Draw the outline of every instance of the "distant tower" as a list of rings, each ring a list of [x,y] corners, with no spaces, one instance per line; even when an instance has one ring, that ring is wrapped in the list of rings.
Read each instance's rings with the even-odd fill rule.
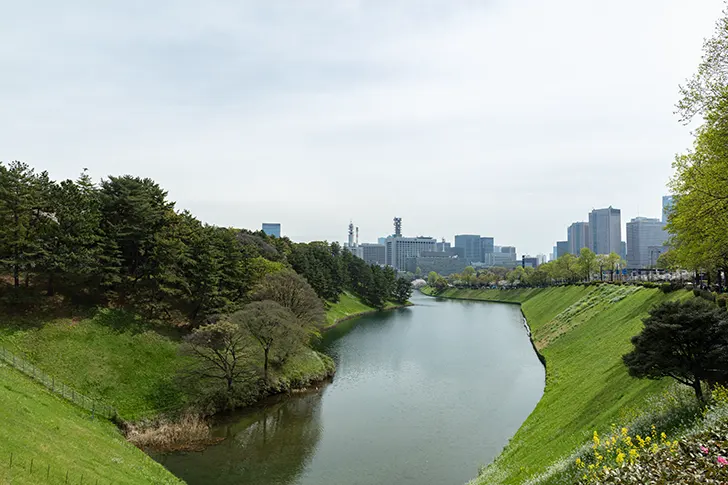
[[[357,225],[356,230],[356,245],[358,248],[359,244],[359,228]]]
[[[402,235],[402,230],[401,232],[402,224],[402,219],[398,217],[395,217],[394,220],[395,233],[395,237],[401,237]]]
[[[353,247],[354,241],[354,226],[351,220],[348,229],[348,245],[349,247]]]

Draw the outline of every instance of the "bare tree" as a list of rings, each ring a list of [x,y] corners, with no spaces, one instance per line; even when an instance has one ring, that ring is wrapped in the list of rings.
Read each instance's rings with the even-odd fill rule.
[[[252,293],[252,299],[258,301],[269,300],[277,303],[291,312],[295,317],[301,327],[308,333],[316,334],[325,321],[325,314],[322,301],[304,278],[291,270],[285,270],[267,274]]]
[[[251,360],[252,348],[249,336],[237,325],[228,321],[222,321],[197,328],[185,339],[184,352],[197,358],[197,364],[191,370],[192,374],[200,378],[224,382],[228,394],[232,393],[235,384],[240,382],[249,380],[255,375],[255,371],[250,364]]]
[[[304,343],[308,337],[304,329],[296,323],[296,317],[291,311],[274,301],[264,300],[249,304],[244,309],[233,314],[230,318],[233,323],[247,330],[262,348],[264,356],[264,379],[268,380],[269,359],[271,351],[274,347],[284,349]]]

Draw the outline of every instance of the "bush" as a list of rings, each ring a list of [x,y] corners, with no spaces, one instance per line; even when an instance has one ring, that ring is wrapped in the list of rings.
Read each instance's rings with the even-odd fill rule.
[[[641,286],[645,287],[643,288],[648,288],[652,289],[657,288],[661,286],[656,283],[652,282],[643,282]]]
[[[716,298],[716,302],[720,308],[725,308],[727,307],[728,298],[728,295],[722,294],[724,295],[720,295]]]
[[[701,295],[701,290],[696,288],[697,289],[693,289],[693,293],[695,297],[700,297]]]
[[[700,296],[704,299],[708,301],[715,302],[716,300],[716,295],[710,291],[708,290],[703,290],[700,292]]]
[[[671,283],[667,283],[667,282],[660,285],[660,290],[664,293],[666,294],[671,292],[674,291],[673,285]]]

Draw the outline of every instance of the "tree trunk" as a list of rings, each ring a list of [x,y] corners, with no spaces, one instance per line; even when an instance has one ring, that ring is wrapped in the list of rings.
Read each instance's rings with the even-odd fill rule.
[[[702,390],[701,381],[700,379],[696,379],[693,383],[693,387],[696,395],[696,397],[701,403],[705,401]]]
[[[268,363],[269,357],[269,348],[267,347],[265,348],[264,349],[264,379],[267,384],[268,380],[268,367],[269,361]]]
[[[227,388],[228,394],[230,394],[233,388],[233,380],[232,376],[228,376],[226,377],[227,383]]]
[[[50,273],[48,278],[47,289],[47,296],[53,296],[55,292],[54,291],[53,273]]]
[[[18,264],[14,264],[13,266],[14,284],[14,288],[18,289],[20,285],[19,268]]]

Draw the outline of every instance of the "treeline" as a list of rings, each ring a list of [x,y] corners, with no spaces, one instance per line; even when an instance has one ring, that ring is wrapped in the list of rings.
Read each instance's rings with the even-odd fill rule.
[[[613,281],[619,274],[619,270],[627,265],[625,261],[615,253],[607,255],[598,255],[587,248],[582,248],[579,256],[568,254],[562,256],[556,260],[542,264],[536,268],[519,266],[514,269],[509,270],[505,268],[492,268],[477,270],[470,266],[466,267],[462,272],[443,277],[433,272],[428,275],[428,284],[438,290],[442,290],[450,285],[462,287],[480,288],[494,286],[508,286],[539,287],[562,284],[568,284],[591,281],[595,279],[602,281],[606,279]]]
[[[713,37],[705,41],[703,59],[696,73],[681,89],[682,98],[677,105],[682,122],[686,123],[697,117],[703,123],[694,132],[695,137],[692,149],[676,157],[674,164],[675,172],[671,181],[671,188],[674,195],[674,204],[669,215],[668,229],[672,236],[670,243],[672,248],[663,259],[667,266],[692,270],[696,275],[696,281],[703,272],[708,284],[717,283],[719,291],[728,288],[728,122],[728,55],[728,17],[724,12],[724,17],[719,20]]]
[[[59,293],[77,302],[94,304],[111,302],[132,307],[151,318],[199,322],[211,315],[235,312],[247,302],[247,296],[265,274],[291,267],[305,277],[321,298],[335,302],[342,289],[350,289],[375,306],[381,307],[387,299],[396,298],[398,284],[392,272],[369,266],[332,243],[295,244],[288,240],[269,237],[262,233],[203,224],[187,211],[177,211],[165,192],[154,180],[126,175],[109,177],[95,185],[85,172],[76,180],[52,181],[46,172],[37,172],[26,164],[18,161],[0,165],[0,270],[6,277],[1,296],[6,303],[16,303]]]

